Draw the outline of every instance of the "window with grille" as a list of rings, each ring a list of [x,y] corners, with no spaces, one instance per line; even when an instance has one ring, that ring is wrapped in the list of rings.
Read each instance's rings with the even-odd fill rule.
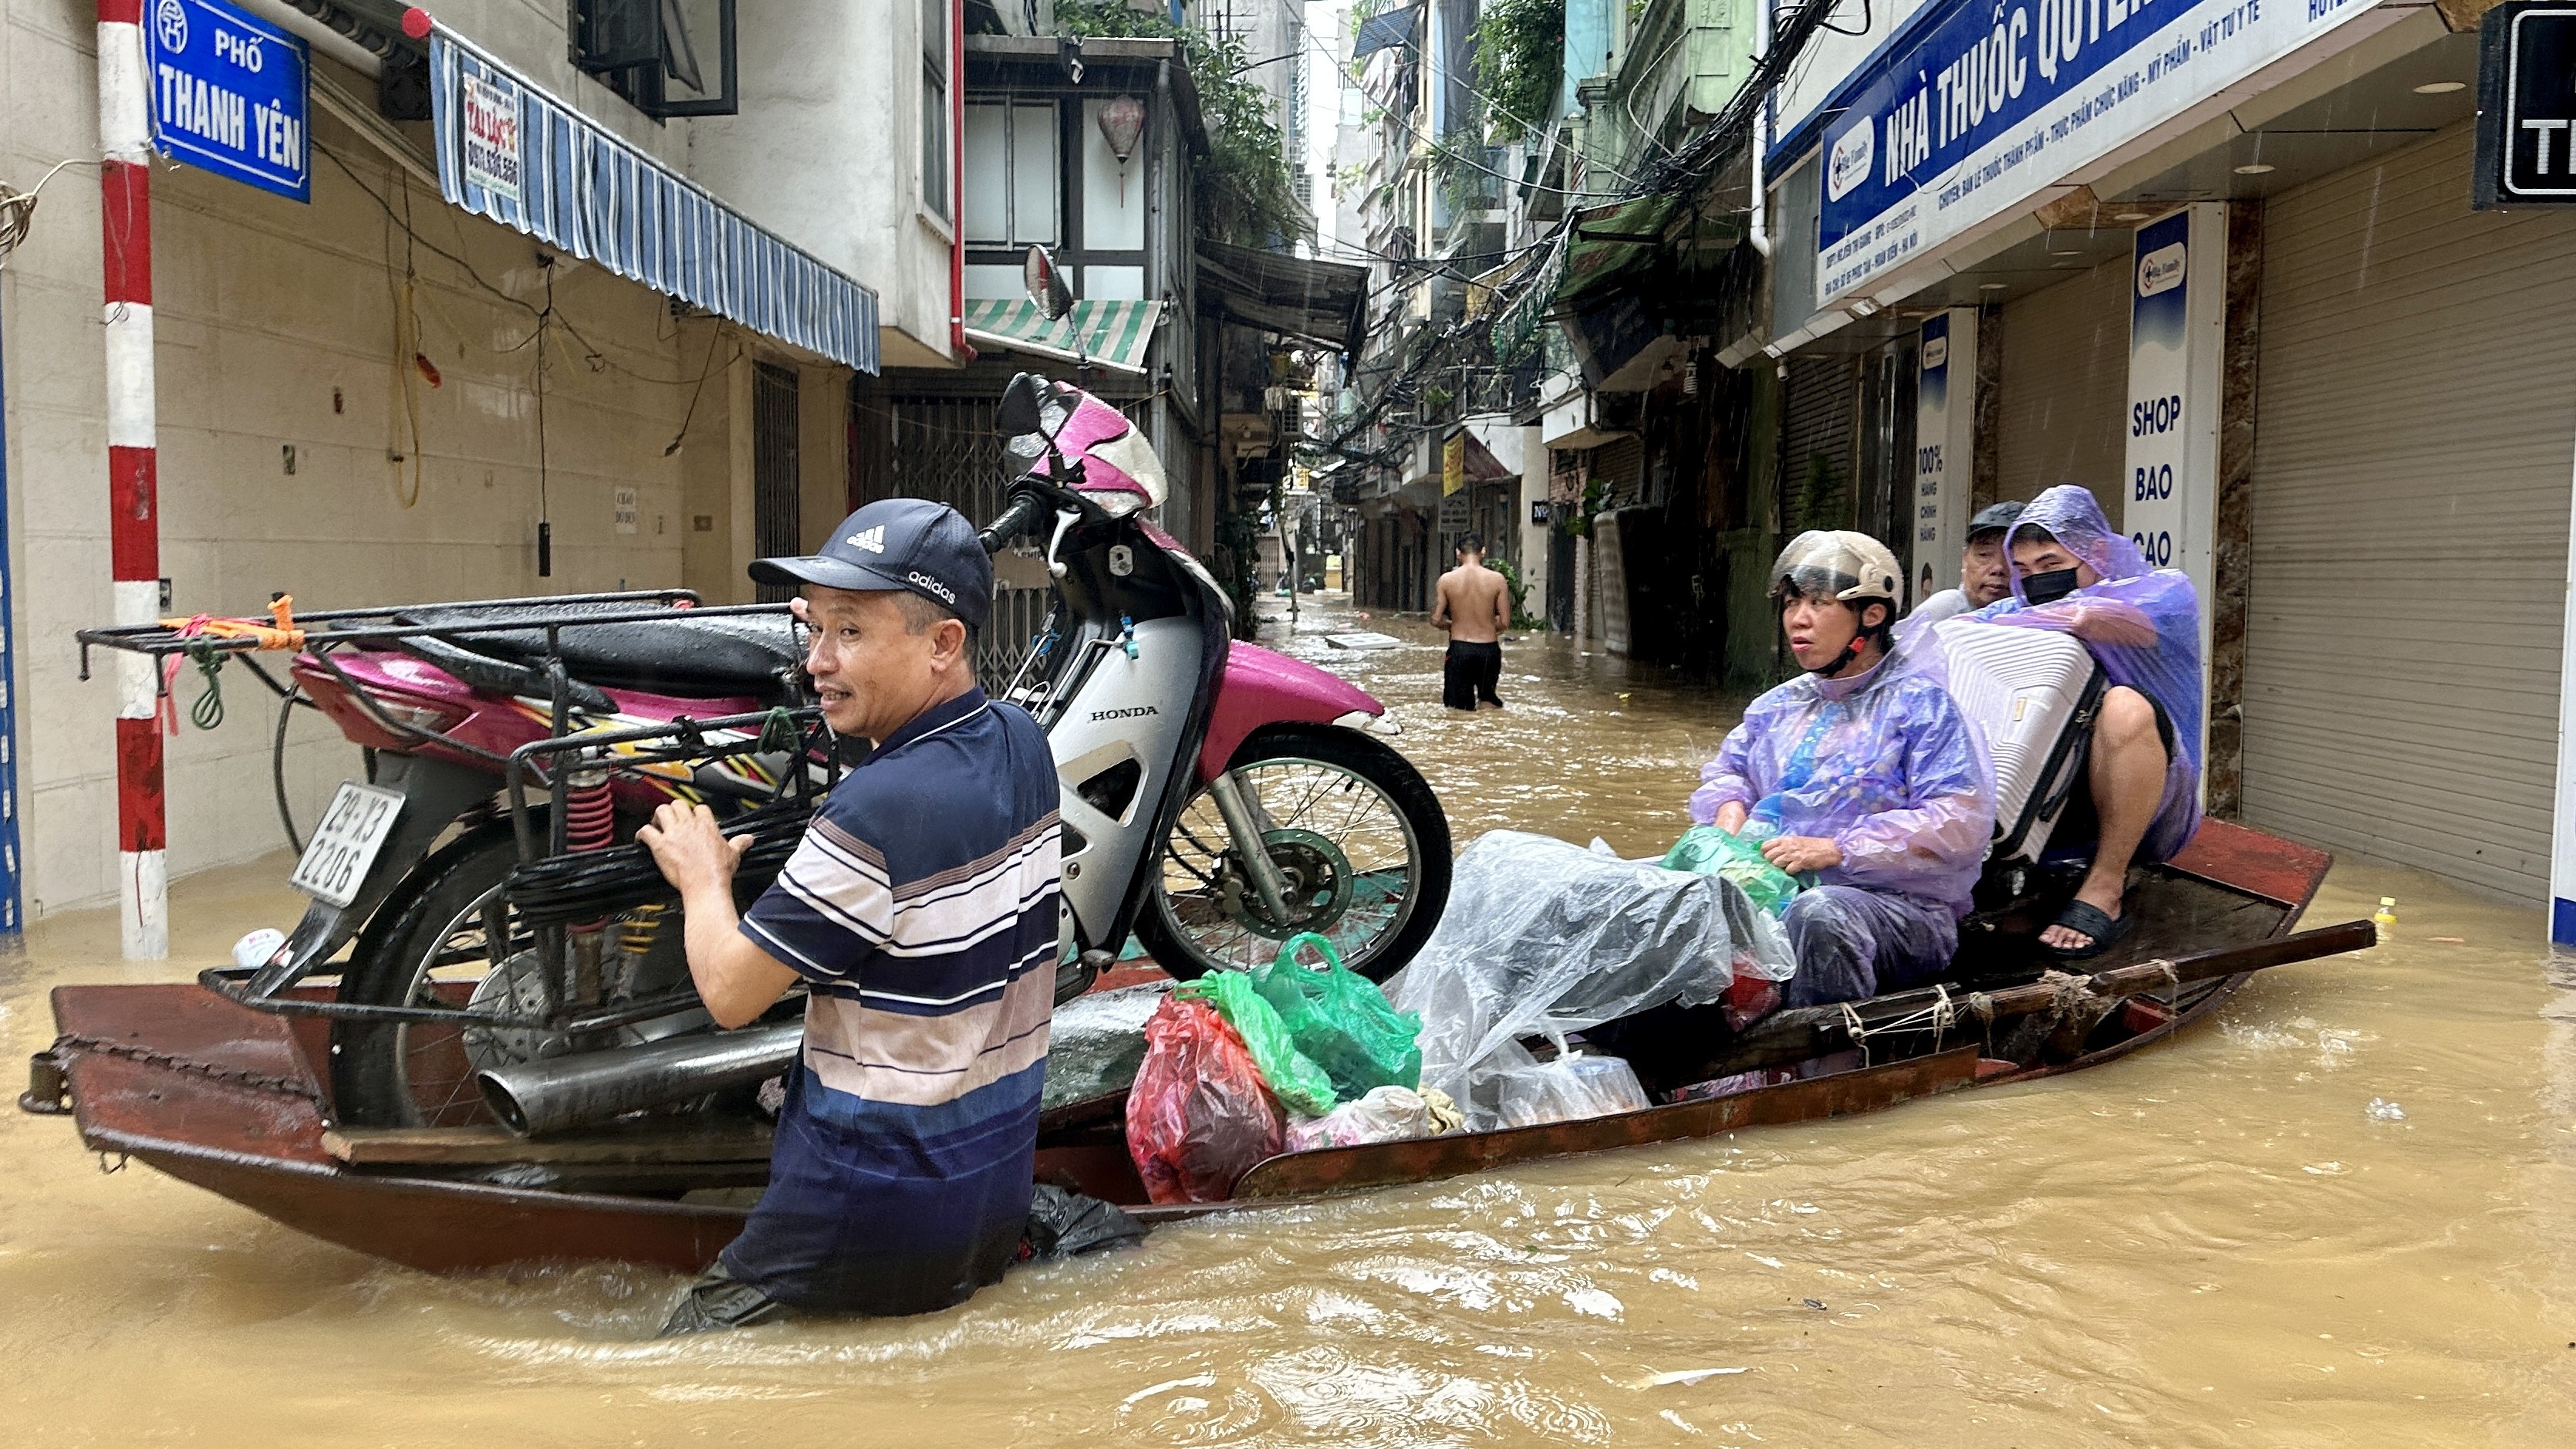
[[[757,558],[802,555],[798,374],[792,368],[763,362],[755,364],[753,384],[753,434],[754,536]],[[765,603],[794,597],[797,591],[793,585],[760,584],[757,597]]]

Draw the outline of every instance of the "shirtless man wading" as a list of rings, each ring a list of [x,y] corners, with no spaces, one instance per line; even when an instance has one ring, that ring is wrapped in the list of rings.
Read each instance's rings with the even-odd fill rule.
[[[1495,692],[1501,665],[1500,638],[1510,625],[1509,587],[1501,574],[1483,567],[1481,539],[1471,533],[1462,538],[1456,548],[1458,565],[1439,579],[1431,623],[1451,634],[1444,669],[1443,705],[1473,711],[1481,701],[1500,709],[1502,703]]]

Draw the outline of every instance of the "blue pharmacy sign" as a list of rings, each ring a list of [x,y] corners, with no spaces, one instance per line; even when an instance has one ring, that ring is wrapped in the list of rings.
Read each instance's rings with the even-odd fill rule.
[[[144,29],[152,99],[152,136],[155,148],[172,158],[301,202],[310,201],[309,52],[301,39],[216,0],[151,0]]]
[[[2178,117],[2272,62],[2376,7],[2378,0],[1928,0],[1881,52],[1859,67],[1836,93],[1824,135],[1818,276],[1819,306],[1876,287],[1903,266],[1973,228],[2026,209],[2040,191]]]

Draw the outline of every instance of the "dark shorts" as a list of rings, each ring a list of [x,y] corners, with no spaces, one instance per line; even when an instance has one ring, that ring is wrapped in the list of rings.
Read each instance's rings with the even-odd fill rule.
[[[1443,704],[1450,708],[1474,710],[1480,700],[1499,706],[1501,702],[1496,693],[1502,661],[1500,644],[1451,641],[1447,647],[1443,678]]]
[[[2178,755],[2176,728],[2164,705],[2153,696],[2134,690],[2149,702],[2168,761],[2167,784],[2156,813],[2131,860],[2132,867],[2159,865],[2172,858],[2188,843],[2199,825],[2198,770],[2186,764],[2182,769],[2171,768]],[[2091,861],[2099,834],[2099,819],[2087,772],[2079,776],[2067,798],[2061,821],[2051,835],[2043,859],[2058,864]]]

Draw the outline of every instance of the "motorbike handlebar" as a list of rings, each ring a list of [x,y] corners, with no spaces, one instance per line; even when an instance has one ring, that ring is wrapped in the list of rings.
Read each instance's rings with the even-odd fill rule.
[[[997,553],[1013,538],[1033,529],[1046,512],[1045,502],[1033,491],[1020,491],[1003,514],[979,534],[979,539],[988,554]]]

